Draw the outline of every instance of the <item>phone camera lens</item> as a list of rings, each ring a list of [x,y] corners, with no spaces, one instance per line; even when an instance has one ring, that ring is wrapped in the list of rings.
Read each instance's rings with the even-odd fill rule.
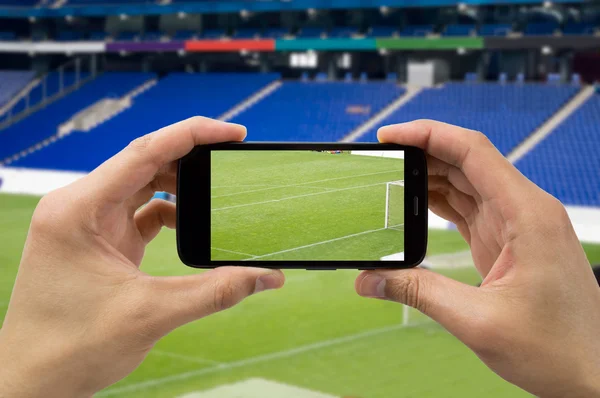
[[[419,170],[418,169],[414,169],[413,171],[413,175],[416,176],[420,175],[419,174]]]

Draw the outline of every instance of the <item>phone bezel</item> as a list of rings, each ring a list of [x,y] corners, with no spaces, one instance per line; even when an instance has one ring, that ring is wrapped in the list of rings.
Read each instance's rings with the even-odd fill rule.
[[[427,245],[428,206],[427,201],[427,168],[425,154],[420,148],[391,144],[365,143],[296,143],[262,142],[230,142],[197,146],[179,162],[177,186],[177,246],[179,257],[184,264],[196,268],[214,268],[227,265],[292,269],[383,269],[410,268],[419,264],[425,256]],[[211,166],[211,151],[230,151],[269,150],[403,150],[405,155],[405,208],[412,211],[405,211],[405,230],[411,233],[405,235],[405,261],[371,261],[357,260],[353,261],[295,260],[278,260],[228,261],[211,259],[211,200],[210,172]],[[416,213],[413,209],[415,197],[417,202]]]

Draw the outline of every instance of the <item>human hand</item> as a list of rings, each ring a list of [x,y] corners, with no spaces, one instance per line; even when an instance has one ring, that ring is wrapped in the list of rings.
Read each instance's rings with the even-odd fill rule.
[[[195,145],[226,141],[239,141],[245,137],[245,127],[198,117],[184,121],[138,139],[87,176],[42,198],[34,214],[7,314],[0,335],[0,397],[88,397],[123,378],[136,368],[159,339],[180,326],[232,306],[253,293],[283,286],[284,278],[280,271],[236,267],[215,269],[198,275],[180,277],[152,277],[139,270],[146,246],[159,232],[162,227],[174,228],[176,221],[175,204],[155,199],[144,207],[156,191],[176,192],[177,159],[189,153]]]
[[[414,307],[438,322],[465,344],[492,370],[508,381],[540,397],[581,397],[600,396],[600,344],[597,337],[600,326],[600,290],[566,212],[561,203],[528,180],[500,154],[483,134],[444,123],[423,120],[381,128],[378,133],[379,141],[421,147],[427,152],[429,176],[429,206],[434,213],[454,223],[471,248],[475,266],[484,279],[480,288],[469,286],[423,269],[362,272],[356,280],[356,291],[363,296],[392,300]]]

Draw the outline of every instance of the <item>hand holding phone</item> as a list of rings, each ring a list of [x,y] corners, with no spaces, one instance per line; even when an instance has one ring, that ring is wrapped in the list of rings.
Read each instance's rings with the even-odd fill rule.
[[[197,147],[180,162],[178,186],[178,247],[182,262],[194,267],[213,267],[223,265],[234,265],[315,269],[360,268],[402,268],[414,266],[424,258],[427,239],[427,174],[425,157],[422,149],[389,144],[303,143],[225,143]]]

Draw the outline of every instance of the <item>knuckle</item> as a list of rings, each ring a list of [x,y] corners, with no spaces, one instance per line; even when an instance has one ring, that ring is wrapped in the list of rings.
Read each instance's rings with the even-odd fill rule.
[[[486,136],[483,132],[476,130],[469,130],[472,131],[473,138],[473,141],[479,145],[480,146],[491,146],[492,144],[490,140],[487,135]]]
[[[213,297],[213,308],[214,312],[222,311],[232,307],[240,301],[239,292],[235,285],[231,280],[226,279],[224,280],[219,280],[215,282]]]
[[[426,306],[422,299],[421,294],[422,282],[418,276],[414,273],[408,273],[401,277],[392,279],[389,289],[389,294],[394,298],[402,303],[414,308],[416,308],[425,313]]]
[[[133,149],[139,151],[145,151],[149,146],[152,139],[151,134],[147,134],[142,136],[141,136],[131,141],[129,145],[128,146]]]
[[[34,212],[31,223],[31,230],[37,233],[54,232],[59,225],[63,224],[64,221],[63,210],[65,206],[63,202],[61,193],[58,191],[53,191],[42,198],[38,204]]]

